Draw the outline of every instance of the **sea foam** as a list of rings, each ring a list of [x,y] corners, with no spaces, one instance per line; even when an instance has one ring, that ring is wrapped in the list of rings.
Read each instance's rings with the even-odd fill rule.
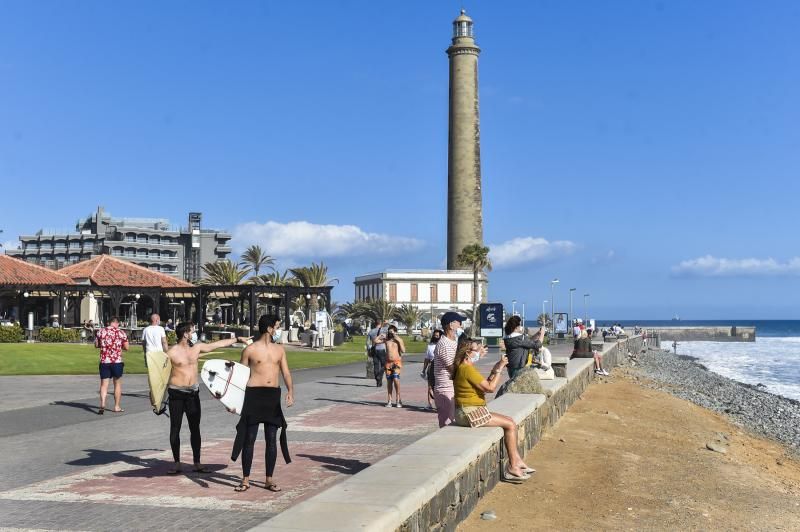
[[[800,337],[762,337],[753,342],[716,342],[696,341],[678,342],[678,354],[696,357],[698,361],[710,370],[728,378],[752,385],[763,384],[769,392],[800,401]],[[661,347],[668,348],[668,343],[664,342]]]

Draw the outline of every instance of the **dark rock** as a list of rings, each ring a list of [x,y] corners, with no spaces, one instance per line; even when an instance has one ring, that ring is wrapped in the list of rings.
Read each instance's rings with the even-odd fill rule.
[[[495,397],[499,397],[506,393],[535,394],[543,394],[549,396],[552,394],[544,390],[541,385],[536,369],[532,367],[527,367],[519,371],[514,378],[504,383],[496,392]]]

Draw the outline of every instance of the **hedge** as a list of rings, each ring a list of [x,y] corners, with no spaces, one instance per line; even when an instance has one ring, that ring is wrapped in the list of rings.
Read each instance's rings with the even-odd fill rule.
[[[24,337],[24,331],[20,325],[15,324],[11,326],[0,326],[0,343],[14,343],[23,341]]]
[[[70,342],[80,342],[80,330],[76,329],[67,329],[50,327],[46,327],[39,330],[39,342],[55,343]]]

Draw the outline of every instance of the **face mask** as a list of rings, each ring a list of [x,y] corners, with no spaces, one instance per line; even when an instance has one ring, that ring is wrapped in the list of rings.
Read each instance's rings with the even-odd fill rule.
[[[472,352],[472,354],[470,357],[470,361],[473,363],[475,363],[479,361],[480,357],[480,352]]]
[[[191,343],[193,344],[197,343],[198,339],[197,333],[193,331],[191,337]]]
[[[464,333],[464,329],[460,327],[459,327],[456,332],[458,338],[459,337]]]
[[[272,341],[273,343],[277,343],[280,340],[281,336],[282,330],[278,329],[276,329],[272,336]]]

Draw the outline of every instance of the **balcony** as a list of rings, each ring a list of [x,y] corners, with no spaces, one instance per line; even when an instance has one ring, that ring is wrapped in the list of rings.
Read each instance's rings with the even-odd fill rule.
[[[225,244],[226,245],[217,245],[215,249],[215,253],[231,253],[232,249],[229,245]]]

